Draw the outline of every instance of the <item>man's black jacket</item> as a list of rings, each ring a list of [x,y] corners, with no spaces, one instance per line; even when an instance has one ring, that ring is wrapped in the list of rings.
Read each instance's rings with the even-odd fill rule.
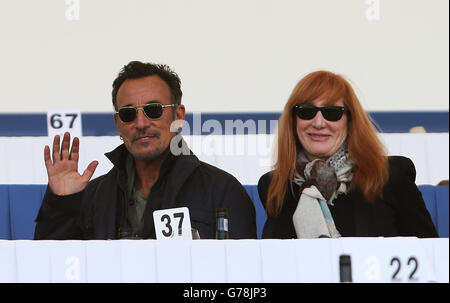
[[[151,189],[144,215],[144,225],[142,237],[151,239],[155,237],[153,217],[153,211],[161,209],[180,207],[188,207],[191,221],[191,226],[197,229],[202,239],[215,238],[215,208],[227,208],[229,217],[229,235],[231,239],[251,239],[256,238],[256,223],[254,206],[246,191],[236,178],[224,171],[201,161],[194,154],[174,156],[169,151],[169,155],[164,161],[160,169],[158,180]],[[126,147],[122,144],[110,153],[105,154],[115,166],[108,173],[90,181],[86,188],[81,192],[65,196],[58,196],[52,193],[48,186],[37,219],[34,239],[117,239],[119,230],[122,226],[129,198],[126,193],[127,183],[125,160],[128,153]]]

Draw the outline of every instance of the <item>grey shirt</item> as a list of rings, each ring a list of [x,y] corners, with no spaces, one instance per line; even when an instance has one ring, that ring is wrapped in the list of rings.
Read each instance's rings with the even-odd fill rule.
[[[136,174],[134,159],[129,153],[126,162],[126,170],[128,183],[127,184],[127,191],[129,199],[129,203],[127,205],[127,220],[131,230],[131,237],[136,238],[141,238],[142,236],[143,224],[144,226],[143,216],[147,203],[147,198],[135,188]]]

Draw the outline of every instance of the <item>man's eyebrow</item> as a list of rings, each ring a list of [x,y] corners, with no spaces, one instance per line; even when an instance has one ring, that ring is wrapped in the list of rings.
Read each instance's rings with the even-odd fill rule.
[[[162,103],[158,100],[149,100],[151,101],[147,101],[145,104],[160,103]],[[130,107],[135,107],[135,105],[130,103],[127,104],[122,107],[127,107],[132,106]]]

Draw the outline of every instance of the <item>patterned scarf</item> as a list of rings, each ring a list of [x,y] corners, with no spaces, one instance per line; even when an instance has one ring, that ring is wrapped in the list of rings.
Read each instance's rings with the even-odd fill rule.
[[[353,163],[349,157],[346,144],[344,144],[332,156],[325,161],[318,159],[309,162],[302,149],[298,155],[296,169],[294,175],[294,182],[300,186],[300,197],[295,211],[293,215],[293,221],[297,236],[297,238],[337,238],[341,236],[336,228],[330,211],[327,205],[333,205],[333,200],[341,193],[347,193],[348,185],[352,178],[352,171]]]

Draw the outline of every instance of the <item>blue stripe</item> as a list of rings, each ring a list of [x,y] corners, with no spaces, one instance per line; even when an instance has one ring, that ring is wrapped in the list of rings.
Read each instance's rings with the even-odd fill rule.
[[[190,128],[190,133],[185,126],[183,133],[196,135],[200,134],[204,135],[211,134],[248,134],[261,133],[268,134],[273,133],[276,128],[276,123],[281,113],[186,113],[186,121]],[[377,127],[384,133],[403,133],[408,132],[411,127],[418,126],[423,126],[427,132],[449,132],[449,111],[419,112],[404,112],[370,112],[369,114],[376,123]],[[0,114],[0,136],[47,136],[46,113],[39,113],[37,114]],[[82,113],[83,124],[82,131],[84,136],[116,136],[117,132],[112,113]]]
[[[408,132],[411,127],[418,126],[423,126],[427,132],[433,133],[434,132],[449,132],[449,111],[421,112],[411,112],[403,111],[401,112],[375,112],[369,113],[372,118],[381,128],[382,132],[389,133],[401,133]]]

